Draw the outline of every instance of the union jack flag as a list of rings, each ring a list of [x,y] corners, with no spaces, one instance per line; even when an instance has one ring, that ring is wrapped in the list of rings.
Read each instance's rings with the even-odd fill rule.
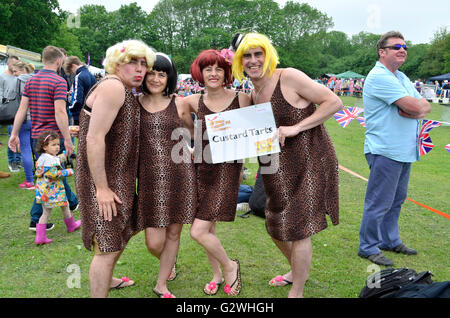
[[[425,155],[434,148],[434,144],[433,144],[429,135],[429,131],[432,129],[441,125],[441,122],[429,120],[422,120],[422,127],[419,136],[419,146],[420,156]]]
[[[450,144],[447,144],[445,147],[445,148],[450,154]]]
[[[351,108],[347,108],[337,112],[333,117],[335,118],[340,125],[344,128],[348,126],[353,119],[357,118],[360,113],[364,111],[364,109],[358,107],[355,107]]]
[[[361,125],[361,126],[365,128],[366,126],[364,117],[359,116],[359,117],[356,118],[357,120]]]
[[[428,120],[424,119],[423,121],[422,119],[422,125],[421,134],[429,133],[430,130],[441,125],[441,122],[437,121]]]
[[[420,137],[419,141],[420,143],[419,148],[420,152],[420,156],[425,155],[434,148],[434,144],[433,144],[429,135],[430,134],[424,134],[424,135]]]

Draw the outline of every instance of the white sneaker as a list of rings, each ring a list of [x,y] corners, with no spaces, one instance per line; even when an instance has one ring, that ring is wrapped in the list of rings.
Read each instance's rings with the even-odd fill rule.
[[[245,213],[251,210],[250,206],[249,208],[249,203],[247,202],[241,202],[243,203],[238,203],[236,208],[237,212],[241,212]]]
[[[9,162],[8,165],[9,170],[12,172],[20,172],[20,168],[19,168],[17,163],[13,162]]]

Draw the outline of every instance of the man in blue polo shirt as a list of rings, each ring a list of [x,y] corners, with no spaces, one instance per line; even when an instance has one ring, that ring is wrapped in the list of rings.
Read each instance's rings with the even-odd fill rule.
[[[398,70],[406,60],[407,54],[407,47],[401,33],[392,31],[383,35],[377,43],[379,60],[367,76],[363,91],[363,98],[366,129],[364,151],[370,170],[359,237],[359,246],[358,255],[380,265],[393,266],[393,261],[382,254],[380,249],[410,255],[418,254],[416,250],[410,248],[403,244],[399,236],[398,220],[400,215],[401,206],[406,198],[410,173],[411,163],[419,160],[418,137],[419,119],[424,118],[431,110],[430,104],[422,97],[418,93],[407,76]]]

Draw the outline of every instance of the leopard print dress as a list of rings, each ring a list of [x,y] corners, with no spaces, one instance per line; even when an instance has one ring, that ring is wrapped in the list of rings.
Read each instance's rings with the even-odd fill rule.
[[[141,125],[139,159],[138,192],[138,213],[145,216],[145,227],[163,228],[173,224],[189,224],[193,222],[195,216],[197,199],[195,169],[186,143],[177,131],[183,125],[178,115],[174,97],[164,110],[154,113],[150,113],[141,106]],[[172,132],[176,132],[177,139],[171,140]]]
[[[198,113],[198,121],[202,126],[202,149],[203,161],[200,163],[196,163],[196,167],[198,190],[198,206],[196,218],[203,220],[215,222],[220,221],[234,221],[236,213],[236,207],[238,198],[239,182],[240,174],[242,167],[242,163],[226,163],[210,164],[211,154],[206,131],[205,119],[205,115],[213,114],[204,103],[202,94],[199,100]],[[240,107],[238,94],[233,101],[224,111],[236,109]]]
[[[323,124],[302,132],[296,136],[285,140],[285,145],[277,156],[273,156],[274,160],[278,160],[278,168],[275,173],[267,174],[262,174],[267,199],[266,212],[266,227],[270,236],[280,241],[294,241],[304,239],[323,230],[327,227],[326,213],[330,216],[333,225],[337,225],[339,221],[338,211],[339,207],[338,196],[338,162],[332,142]],[[279,79],[271,99],[272,106],[277,127],[294,125],[315,112],[315,106],[311,104],[303,109],[295,108],[287,102],[281,91],[280,81]],[[270,165],[267,161],[259,159],[261,167]]]
[[[106,253],[122,251],[131,237],[138,232],[144,229],[143,217],[138,215],[133,208],[137,202],[136,191],[136,183],[138,167],[138,159],[140,119],[140,107],[131,90],[125,88],[125,101],[105,138],[105,170],[109,187],[121,200],[123,204],[116,204],[117,216],[113,216],[112,221],[106,221],[99,216],[98,205],[96,198],[96,188],[91,175],[88,163],[86,139],[88,132],[90,120],[90,116],[82,109],[79,122],[80,129],[77,155],[76,186],[80,204],[80,212],[82,223],[82,238],[86,249],[91,250],[95,236],[100,252]],[[120,80],[114,77],[106,77],[94,86],[86,98],[92,93],[101,82],[108,80]],[[90,111],[86,104],[83,108]]]

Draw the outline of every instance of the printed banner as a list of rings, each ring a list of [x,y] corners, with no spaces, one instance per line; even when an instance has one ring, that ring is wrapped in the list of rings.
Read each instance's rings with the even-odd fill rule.
[[[207,115],[205,117],[205,121],[213,163],[219,163],[277,153],[281,150],[278,140],[274,138],[277,130],[272,110],[271,103],[264,103],[238,109]]]

